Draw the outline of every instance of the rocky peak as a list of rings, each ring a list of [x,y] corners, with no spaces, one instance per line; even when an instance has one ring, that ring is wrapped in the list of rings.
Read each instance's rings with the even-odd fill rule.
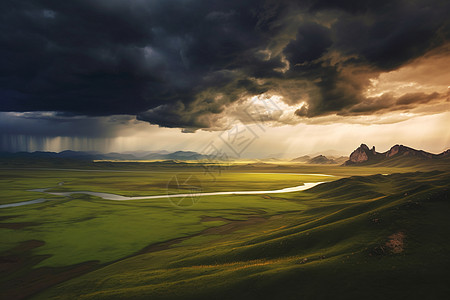
[[[369,149],[369,147],[365,144],[361,144],[356,150],[352,152],[349,158],[349,161],[352,163],[359,163],[364,162],[368,160],[370,156],[374,155],[373,154]]]
[[[369,151],[369,147],[365,144],[361,144],[359,148],[357,149],[360,149],[364,151]]]
[[[400,145],[397,144],[393,146],[386,152],[386,157],[391,157],[399,153],[401,149],[404,146]]]
[[[390,150],[386,152],[385,156],[388,157],[392,157],[397,155],[408,156],[418,157],[425,158],[432,158],[434,155],[430,153],[421,150],[417,150],[403,145],[398,145],[392,146]]]
[[[375,147],[369,150],[366,144],[361,144],[358,148],[351,153],[349,160],[344,163],[344,165],[350,165],[364,163],[368,164],[380,162],[394,158],[404,159],[402,157],[406,157],[410,159],[418,159],[422,160],[433,159],[445,159],[450,158],[450,149],[447,150],[439,154],[433,154],[422,150],[418,150],[402,145],[397,144],[393,146],[387,151],[383,153],[379,153],[375,151]]]

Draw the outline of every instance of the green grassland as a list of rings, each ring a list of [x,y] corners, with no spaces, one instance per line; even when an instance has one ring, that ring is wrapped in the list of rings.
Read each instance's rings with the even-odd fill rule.
[[[450,249],[448,218],[450,204],[448,185],[450,177],[446,172],[398,174],[385,176],[355,177],[319,186],[307,192],[282,195],[278,200],[297,202],[305,207],[299,211],[269,217],[261,224],[250,226],[226,235],[212,234],[197,236],[164,250],[133,256],[62,284],[40,295],[39,299],[71,299],[81,297],[85,299],[261,299],[327,299],[331,298],[376,299],[385,298],[444,299],[449,291],[447,282],[450,259],[447,254]],[[400,244],[399,249],[389,247],[391,239]]]
[[[0,196],[0,204],[19,202],[49,196],[41,193],[31,192],[27,190],[41,188],[49,188],[53,192],[88,191],[102,192],[119,194],[125,196],[139,196],[162,195],[167,194],[168,184],[176,176],[182,180],[192,176],[202,192],[261,190],[272,190],[301,185],[305,182],[329,181],[335,178],[321,176],[272,173],[251,172],[247,170],[211,174],[195,167],[191,169],[178,167],[167,171],[162,170],[136,171],[98,170],[94,171],[90,170],[83,171],[36,169],[0,169],[0,187],[3,192]]]
[[[450,173],[446,171],[429,171],[433,167],[425,166],[423,172],[413,172],[413,167],[352,167],[289,165],[232,166],[213,177],[198,166],[149,167],[133,170],[120,164],[115,170],[110,165],[96,171],[55,170],[34,168],[0,170],[1,204],[41,198],[51,200],[43,203],[0,209],[0,267],[9,271],[0,280],[0,287],[6,299],[18,299],[32,295],[39,299],[254,299],[394,298],[442,298],[450,291],[445,282],[449,261],[449,193]],[[54,191],[90,191],[114,193],[126,196],[158,195],[167,193],[167,183],[175,174],[194,175],[201,184],[202,191],[269,190],[295,186],[307,182],[332,181],[306,191],[281,194],[207,196],[199,198],[193,207],[175,207],[166,199],[112,201],[81,194],[63,198],[25,190],[39,188],[50,188]],[[323,173],[337,176],[294,175],[286,173]],[[46,280],[52,274],[62,274],[59,279]],[[31,241],[36,241],[34,247],[24,247]]]
[[[331,179],[357,175],[388,174],[400,172],[410,172],[418,170],[426,171],[443,168],[438,165],[428,164],[417,167],[353,167],[295,164],[232,164],[207,166],[193,163],[188,164],[170,163],[166,164],[136,163],[78,163],[61,164],[66,169],[52,168],[42,168],[45,164],[20,164],[16,166],[10,163],[6,168],[4,163],[0,165],[0,188],[2,192],[0,196],[0,204],[12,203],[41,198],[43,194],[27,191],[28,189],[49,188],[55,192],[81,191],[86,190],[119,194],[125,196],[142,196],[159,195],[167,193],[168,182],[176,175],[188,176],[193,175],[200,184],[202,192],[209,192],[237,190],[265,190],[278,189],[300,185],[304,182],[328,181],[332,178],[303,175],[300,177],[294,173],[309,174],[329,174],[337,177]],[[58,197],[46,194],[46,198],[58,199]]]

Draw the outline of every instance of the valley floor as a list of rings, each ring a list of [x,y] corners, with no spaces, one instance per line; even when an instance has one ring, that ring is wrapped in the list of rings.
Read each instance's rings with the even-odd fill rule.
[[[392,299],[444,299],[450,291],[448,284],[449,253],[450,171],[413,172],[409,169],[331,168],[312,166],[309,173],[293,168],[282,170],[230,170],[213,179],[196,169],[179,169],[131,172],[88,172],[64,170],[23,169],[1,170],[2,204],[34,199],[44,196],[38,192],[26,192],[30,189],[45,188],[58,192],[86,190],[132,196],[166,193],[174,187],[170,183],[175,175],[185,179],[194,173],[195,181],[180,187],[189,189],[201,187],[202,191],[251,190],[281,189],[307,182],[331,181],[305,191],[279,194],[205,196],[182,205],[163,199],[111,201],[83,194],[74,194],[69,197],[49,196],[49,201],[25,206],[0,209],[1,261],[0,295],[2,299],[189,299]],[[326,177],[311,173],[333,175]]]

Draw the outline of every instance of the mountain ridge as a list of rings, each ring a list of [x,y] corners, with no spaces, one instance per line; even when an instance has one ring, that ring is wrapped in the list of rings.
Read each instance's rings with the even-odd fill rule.
[[[60,152],[48,152],[44,151],[26,152],[17,152],[13,153],[7,152],[0,152],[0,157],[5,158],[53,158],[83,160],[165,160],[198,160],[211,158],[210,156],[191,151],[179,151],[163,153],[156,152],[152,153],[147,153],[143,156],[130,153],[119,153],[115,152],[105,153],[82,151],[65,150]]]
[[[450,158],[450,149],[446,150],[441,153],[437,154],[430,153],[423,150],[419,150],[406,146],[397,144],[391,147],[388,151],[384,152],[377,152],[374,145],[371,149],[365,144],[361,144],[360,146],[351,153],[348,160],[343,164],[344,166],[359,165],[366,165],[387,162],[394,159],[401,159],[403,158],[419,160],[423,161],[435,159],[443,159]]]
[[[307,161],[308,164],[336,164],[336,162],[332,159],[325,157],[327,156],[321,155],[317,155],[319,156],[314,157]]]

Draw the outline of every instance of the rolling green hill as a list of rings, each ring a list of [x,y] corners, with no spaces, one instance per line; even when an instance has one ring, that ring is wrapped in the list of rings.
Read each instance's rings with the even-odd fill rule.
[[[450,241],[450,194],[449,189],[450,173],[435,171],[361,177],[355,176],[320,185],[308,191],[265,198],[301,203],[305,209],[264,217],[263,221],[244,226],[219,218],[229,224],[191,237],[148,249],[139,255],[124,259],[63,283],[37,295],[37,299],[280,299],[442,299],[447,298],[450,291],[448,280]]]

